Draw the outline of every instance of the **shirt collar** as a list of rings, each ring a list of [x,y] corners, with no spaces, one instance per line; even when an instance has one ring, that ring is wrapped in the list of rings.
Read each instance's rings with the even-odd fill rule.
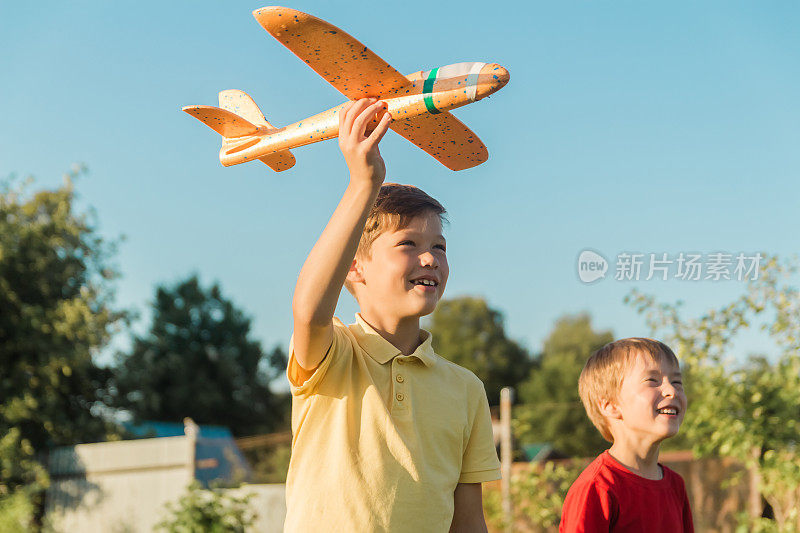
[[[356,320],[355,327],[351,329],[356,337],[357,341],[370,357],[380,364],[385,364],[397,356],[402,355],[399,349],[385,339],[378,333],[363,319],[358,312],[355,316]],[[420,329],[423,341],[410,356],[418,358],[425,366],[430,367],[434,365],[435,361],[435,354],[432,347],[432,336],[430,332]]]

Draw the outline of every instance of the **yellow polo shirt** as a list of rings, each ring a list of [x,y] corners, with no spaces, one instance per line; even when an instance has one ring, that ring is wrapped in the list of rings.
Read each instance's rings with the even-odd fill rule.
[[[292,453],[286,485],[287,512],[285,532],[448,532],[455,507],[453,496],[457,483],[476,483],[500,479],[500,467],[493,441],[489,409],[484,386],[473,373],[433,353],[430,333],[423,330],[425,340],[412,355],[405,356],[356,314],[356,323],[347,327],[334,317],[334,339],[329,352],[310,377],[296,364],[292,348],[287,372],[292,392]]]

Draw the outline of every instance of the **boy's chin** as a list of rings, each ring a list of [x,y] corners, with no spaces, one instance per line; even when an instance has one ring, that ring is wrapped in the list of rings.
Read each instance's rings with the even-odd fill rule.
[[[663,436],[663,439],[668,439],[673,437],[677,435],[678,434],[678,430],[671,430],[666,432],[665,432]]]
[[[426,316],[434,312],[438,303],[438,298],[434,301],[421,302],[417,305],[414,305],[409,311],[409,316],[416,316],[421,317]]]
[[[415,312],[412,314],[419,317],[423,317],[431,314],[435,311],[436,305],[431,305],[433,306],[425,306],[419,309]]]
[[[664,439],[671,438],[675,436],[679,433],[680,428],[680,424],[675,424],[677,425],[671,426],[664,432],[664,436],[663,437]]]

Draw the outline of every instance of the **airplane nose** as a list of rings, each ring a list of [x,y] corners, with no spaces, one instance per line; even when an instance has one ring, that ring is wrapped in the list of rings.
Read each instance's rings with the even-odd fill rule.
[[[488,64],[484,69],[485,72],[491,76],[494,81],[494,85],[496,86],[496,90],[498,90],[506,85],[510,79],[510,74],[507,69],[502,66],[498,64],[492,63],[494,64]]]
[[[481,69],[479,77],[478,99],[485,97],[499,90],[507,84],[510,78],[508,70],[496,63],[487,64]]]

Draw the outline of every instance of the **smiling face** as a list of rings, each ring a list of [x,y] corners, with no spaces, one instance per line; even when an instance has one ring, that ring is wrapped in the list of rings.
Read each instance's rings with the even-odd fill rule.
[[[356,259],[348,277],[363,313],[380,316],[389,319],[401,319],[424,316],[432,313],[443,293],[449,273],[446,255],[446,241],[442,234],[441,221],[437,213],[427,212],[412,218],[406,227],[383,232],[375,238],[370,247],[368,256]]]
[[[610,419],[610,426],[615,442],[621,438],[627,441],[635,440],[655,443],[675,435],[678,431],[687,407],[687,399],[683,389],[680,368],[663,356],[656,360],[637,353],[633,363],[625,374],[616,400],[605,407]]]

